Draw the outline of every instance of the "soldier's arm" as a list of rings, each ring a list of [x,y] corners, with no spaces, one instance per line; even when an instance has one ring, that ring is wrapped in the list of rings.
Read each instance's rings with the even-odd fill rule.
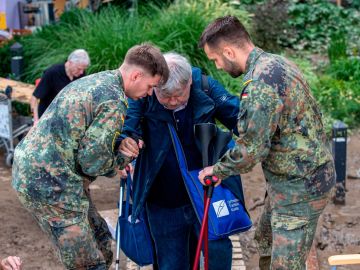
[[[99,105],[96,110],[94,119],[86,131],[84,137],[81,139],[78,154],[78,163],[81,167],[83,173],[90,176],[96,176],[103,175],[112,176],[116,174],[115,169],[117,167],[124,167],[129,160],[119,152],[115,150],[115,139],[119,136],[124,123],[126,108],[125,104],[118,101],[109,101]]]
[[[238,119],[238,125],[239,137],[237,138],[235,147],[227,151],[214,167],[214,174],[223,179],[229,176],[250,171],[257,163],[262,161],[268,155],[271,144],[271,138],[276,130],[278,125],[283,104],[276,91],[269,86],[261,82],[252,82],[246,89],[246,94],[242,97]]]
[[[31,109],[33,113],[34,123],[34,125],[36,125],[39,119],[38,112],[39,99],[37,98],[33,95],[31,96],[30,105]]]

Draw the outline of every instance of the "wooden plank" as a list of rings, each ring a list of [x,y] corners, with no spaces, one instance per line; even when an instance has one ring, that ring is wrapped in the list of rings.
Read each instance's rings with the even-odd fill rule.
[[[26,104],[30,104],[30,100],[35,87],[34,85],[8,79],[2,78],[0,76],[0,89],[4,91],[7,86],[11,86],[13,90],[12,95],[12,99]]]
[[[328,259],[328,261],[330,265],[343,265],[356,264],[360,264],[360,254],[348,254],[344,255],[338,255],[330,256]]]

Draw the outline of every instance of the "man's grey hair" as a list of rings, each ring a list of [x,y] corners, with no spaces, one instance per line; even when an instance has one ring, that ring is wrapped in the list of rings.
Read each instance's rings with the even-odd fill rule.
[[[67,60],[77,64],[81,64],[90,65],[90,58],[87,52],[83,49],[76,49],[69,55]]]
[[[169,70],[169,77],[166,83],[159,88],[161,94],[167,95],[171,95],[176,92],[183,89],[187,84],[191,78],[192,74],[192,69],[190,64],[188,60],[183,56],[177,53],[173,52],[164,53],[164,57],[167,63]]]

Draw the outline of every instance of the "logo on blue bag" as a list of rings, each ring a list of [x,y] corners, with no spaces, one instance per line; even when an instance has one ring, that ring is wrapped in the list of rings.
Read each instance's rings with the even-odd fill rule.
[[[229,211],[225,202],[225,200],[220,200],[213,203],[212,204],[216,213],[216,214],[218,218],[221,217],[229,215]]]

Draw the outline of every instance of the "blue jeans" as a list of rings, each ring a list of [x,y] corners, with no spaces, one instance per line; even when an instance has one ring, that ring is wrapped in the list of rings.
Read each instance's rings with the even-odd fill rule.
[[[196,238],[195,242],[191,236],[194,233],[199,234],[200,228],[200,224],[197,218],[193,207],[189,205],[173,209],[160,207],[153,204],[147,204],[147,212],[151,235],[154,240],[159,270],[181,270],[192,269],[192,263],[195,255],[197,240]],[[230,238],[225,238],[219,240],[209,241],[209,270],[230,270],[232,262],[232,244]]]

